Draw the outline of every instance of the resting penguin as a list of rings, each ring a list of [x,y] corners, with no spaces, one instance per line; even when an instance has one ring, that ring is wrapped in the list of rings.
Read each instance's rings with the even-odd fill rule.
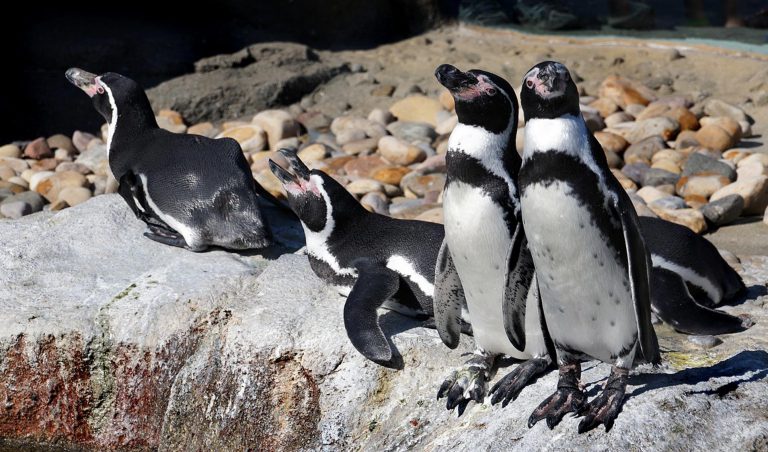
[[[106,73],[100,76],[75,68],[66,71],[67,79],[91,97],[94,107],[108,122],[107,150],[110,168],[119,183],[119,192],[138,219],[146,223],[148,228],[144,236],[161,243],[201,251],[212,245],[235,249],[263,248],[270,244],[271,236],[258,206],[257,190],[265,191],[254,181],[248,164],[238,143],[231,138],[215,139],[189,134],[175,134],[158,127],[148,99],[140,86],[131,79],[115,73]]]
[[[287,160],[290,167],[284,168],[271,159],[268,166],[284,186],[289,205],[298,216],[304,229],[310,265],[316,274],[348,295],[344,308],[344,324],[349,338],[355,348],[368,359],[388,367],[401,367],[378,323],[377,309],[382,306],[405,314],[430,320],[433,314],[434,270],[439,248],[443,238],[443,229],[441,225],[424,221],[400,220],[369,212],[338,182],[320,170],[310,170],[297,156],[295,150],[282,149],[278,152]]]
[[[690,334],[725,334],[743,331],[752,326],[752,320],[746,315],[736,317],[712,308],[733,300],[745,291],[744,283],[736,271],[731,268],[712,244],[686,227],[657,218],[639,217],[639,224],[647,247],[651,255],[651,302],[653,312],[677,331]]]
[[[521,163],[515,144],[518,112],[517,97],[508,82],[494,74],[479,70],[463,71],[445,63],[436,69],[436,79],[453,94],[459,122],[451,134],[446,155],[447,177],[443,198],[445,235],[436,267],[435,320],[441,340],[452,349],[458,345],[462,307],[466,303],[477,349],[472,359],[446,379],[438,391],[438,399],[447,395],[447,408],[462,410],[471,399],[481,403],[486,393],[486,385],[497,358],[502,355],[526,361],[515,368],[493,388],[495,399],[507,401],[515,397],[528,381],[545,370],[550,363],[544,334],[547,329],[540,324],[538,296],[533,266],[522,226],[516,177]],[[519,315],[519,321],[505,321],[509,315]]]
[[[529,418],[529,427],[544,418],[551,429],[570,411],[584,416],[578,427],[579,432],[587,431],[602,423],[610,430],[622,404],[629,371],[636,357],[653,364],[660,363],[659,347],[651,321],[650,276],[651,262],[631,200],[610,171],[603,150],[586,126],[580,112],[577,88],[566,67],[559,63],[546,61],[534,66],[523,78],[521,101],[526,120],[523,162],[519,175],[522,217],[536,271],[544,317],[555,347],[560,376],[556,392],[537,407]],[[612,364],[611,373],[600,395],[588,404],[580,385],[581,361],[590,357]],[[509,318],[520,324],[520,315]]]

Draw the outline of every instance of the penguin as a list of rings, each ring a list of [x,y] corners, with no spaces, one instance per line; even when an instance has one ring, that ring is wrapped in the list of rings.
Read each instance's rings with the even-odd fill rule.
[[[651,298],[652,310],[659,318],[679,332],[690,334],[709,335],[728,334],[744,331],[753,325],[752,319],[745,315],[737,317],[712,308],[734,301],[745,292],[746,288],[740,276],[722,257],[718,251],[709,241],[683,226],[661,219],[649,217],[639,217],[640,228],[651,257]]]
[[[447,178],[443,194],[445,237],[436,263],[435,322],[441,339],[450,349],[458,346],[462,309],[465,305],[477,348],[471,359],[446,379],[439,389],[437,398],[447,397],[446,408],[459,407],[460,414],[470,401],[482,402],[487,392],[487,383],[499,357],[504,356],[524,361],[492,387],[493,400],[507,402],[516,397],[528,382],[546,370],[551,362],[546,339],[546,328],[541,322],[539,297],[533,264],[520,218],[521,212],[516,178],[521,164],[515,143],[518,114],[517,96],[508,82],[495,74],[480,70],[462,71],[448,63],[436,68],[435,75],[439,83],[449,90],[455,101],[458,124],[450,134],[446,156]]]
[[[602,148],[587,127],[580,113],[578,92],[567,68],[561,63],[546,61],[535,65],[523,78],[521,104],[526,120],[523,160],[519,175],[522,219],[536,271],[544,319],[554,345],[559,372],[557,390],[534,410],[528,421],[529,428],[544,418],[551,429],[568,413],[575,412],[583,417],[578,428],[579,434],[601,425],[610,430],[623,402],[629,372],[636,359],[655,365],[660,364],[659,346],[651,321],[650,273],[651,261],[632,202],[610,171]],[[599,396],[589,402],[580,386],[581,360],[596,359],[613,365],[610,374]],[[510,316],[510,320],[520,322],[519,316]]]
[[[137,218],[147,224],[145,236],[157,242],[198,252],[212,245],[233,249],[264,248],[271,244],[272,238],[266,220],[259,209],[257,192],[266,197],[266,192],[253,178],[248,164],[238,143],[231,138],[215,139],[189,134],[176,134],[159,128],[145,91],[134,81],[121,75],[110,72],[98,76],[78,68],[66,70],[66,78],[90,97],[95,108],[108,122],[107,150],[110,169],[119,183],[118,191]]]
[[[391,348],[378,322],[377,309],[383,307],[427,321],[426,326],[432,325],[435,265],[444,234],[441,224],[421,221],[395,219],[368,211],[337,181],[318,169],[310,170],[298,157],[295,149],[282,149],[277,152],[287,161],[288,167],[283,167],[270,158],[269,168],[283,185],[289,205],[301,222],[306,237],[306,249],[311,267],[318,276],[329,284],[336,286],[342,294],[348,295],[344,307],[343,320],[348,337],[355,348],[365,357],[381,365],[392,368],[400,368],[402,364]],[[465,323],[463,330],[468,333]]]

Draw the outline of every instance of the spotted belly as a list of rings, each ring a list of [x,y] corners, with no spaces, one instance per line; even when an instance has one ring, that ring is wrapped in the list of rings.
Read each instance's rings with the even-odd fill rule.
[[[444,196],[444,220],[446,231],[446,238],[454,264],[461,280],[467,302],[467,306],[475,340],[478,346],[487,352],[504,354],[523,359],[531,356],[514,348],[506,335],[503,318],[503,300],[507,268],[507,253],[511,244],[511,235],[505,222],[503,209],[480,189],[471,185],[454,181],[446,189]]]
[[[590,210],[573,195],[570,185],[564,182],[555,182],[548,184],[534,184],[526,187],[521,200],[524,225],[536,269],[545,316],[551,337],[561,349],[579,352],[600,360],[615,363],[620,356],[630,353],[637,337],[637,329],[627,267],[615,245],[611,244],[592,221]]]

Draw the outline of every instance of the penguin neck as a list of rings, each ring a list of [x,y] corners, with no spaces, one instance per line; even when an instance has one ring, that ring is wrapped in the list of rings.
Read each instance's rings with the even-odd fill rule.
[[[454,129],[449,138],[448,153],[460,153],[468,155],[480,161],[482,165],[492,172],[516,183],[516,177],[521,165],[521,159],[516,149],[515,140],[515,134],[516,124],[510,124],[502,133],[493,133],[480,126],[459,123]]]
[[[590,147],[588,139],[590,134],[581,115],[568,114],[555,118],[532,118],[526,122],[525,133],[525,143],[523,157],[524,162],[532,158],[535,153],[553,151],[572,155],[582,159],[586,158],[590,151]]]
[[[105,87],[110,102],[111,112],[108,122],[107,150],[108,154],[116,147],[121,147],[131,142],[138,136],[146,131],[159,128],[158,127],[154,114],[148,99],[143,91],[138,93],[127,100],[120,100],[116,101],[114,94],[110,88]]]

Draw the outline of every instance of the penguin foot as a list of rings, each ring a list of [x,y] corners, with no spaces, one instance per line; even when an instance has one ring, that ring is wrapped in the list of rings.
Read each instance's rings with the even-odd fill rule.
[[[571,412],[578,413],[583,410],[586,400],[586,396],[579,383],[580,375],[580,363],[561,365],[559,370],[560,376],[556,392],[543,401],[534,411],[529,418],[528,423],[529,429],[542,419],[546,419],[547,426],[552,429],[558,424],[566,414]]]
[[[603,390],[599,396],[583,408],[582,413],[585,417],[580,423],[578,427],[578,432],[583,433],[592,430],[600,424],[604,424],[606,432],[610,430],[622,406],[626,388],[628,376],[628,369],[614,367],[608,380],[605,385]]]
[[[166,245],[189,249],[193,251],[200,251],[197,249],[193,249],[188,246],[184,238],[177,232],[159,228],[148,225],[148,231],[144,231],[144,236],[152,240]]]
[[[449,377],[445,379],[438,391],[437,400],[447,396],[446,407],[449,411],[459,406],[459,415],[461,415],[470,401],[474,401],[481,404],[487,391],[487,384],[492,366],[495,360],[495,355],[489,355],[484,353],[480,353],[469,360],[459,369],[453,372]]]
[[[519,394],[528,384],[531,380],[546,370],[550,362],[548,359],[540,358],[534,358],[520,364],[513,370],[506,375],[493,386],[490,391],[492,395],[491,402],[494,405],[500,402],[502,403],[502,407],[506,407],[509,402],[515,400]]]

